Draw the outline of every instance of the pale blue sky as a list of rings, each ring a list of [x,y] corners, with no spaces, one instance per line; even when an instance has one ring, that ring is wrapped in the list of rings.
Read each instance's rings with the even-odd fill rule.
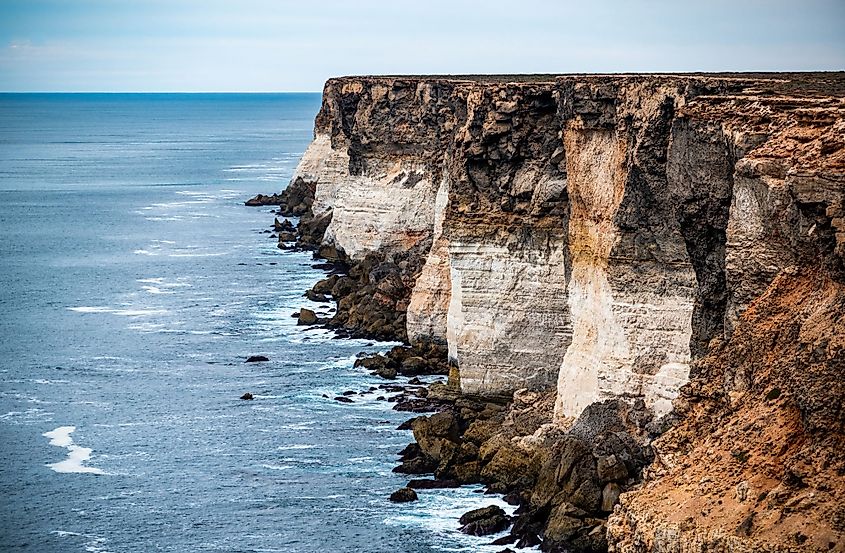
[[[510,1],[430,0],[407,1],[342,0],[0,0],[0,90],[91,91],[319,91],[327,77],[352,74],[482,73],[541,73],[646,71],[845,70],[845,0],[649,0]]]

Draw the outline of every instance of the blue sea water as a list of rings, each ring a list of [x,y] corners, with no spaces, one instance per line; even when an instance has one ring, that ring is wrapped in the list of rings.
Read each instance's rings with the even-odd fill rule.
[[[383,383],[352,366],[357,352],[384,349],[386,344],[334,339],[328,331],[298,327],[290,314],[304,305],[326,312],[325,304],[310,304],[301,293],[322,276],[307,253],[280,252],[265,231],[274,219],[268,208],[244,208],[246,197],[283,189],[309,141],[320,98],[317,94],[228,95],[0,94],[0,506],[0,550],[44,552],[255,551],[311,552],[365,551],[369,552],[498,551],[487,540],[457,533],[457,517],[468,509],[501,501],[478,495],[477,489],[423,491],[417,504],[393,505],[386,497],[407,480],[391,472],[397,453],[412,437],[394,428],[407,417],[369,394],[345,405],[328,399],[345,390],[364,390]],[[244,364],[246,356],[266,354],[271,362]],[[253,401],[238,400],[245,391],[256,395]]]

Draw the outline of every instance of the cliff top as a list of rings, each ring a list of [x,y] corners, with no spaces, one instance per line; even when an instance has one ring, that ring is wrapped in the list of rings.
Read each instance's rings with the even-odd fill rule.
[[[747,81],[768,81],[771,85],[771,93],[806,96],[833,96],[845,98],[845,71],[836,72],[720,72],[716,73],[698,72],[666,73],[625,73],[524,74],[432,75],[375,75],[345,76],[332,78],[326,83],[348,81],[421,81],[492,84],[516,83],[535,84],[553,84],[558,81],[574,79],[592,80],[665,79],[691,78],[704,79],[733,79]]]

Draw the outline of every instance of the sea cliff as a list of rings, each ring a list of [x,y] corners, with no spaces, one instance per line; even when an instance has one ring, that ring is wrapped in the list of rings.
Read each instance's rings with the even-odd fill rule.
[[[349,333],[395,339],[449,353],[452,408],[412,423],[419,450],[411,455],[439,477],[484,482],[523,505],[513,536],[523,544],[541,543],[544,550],[680,551],[845,550],[845,512],[837,499],[845,488],[843,380],[845,357],[845,74],[788,74],[428,77],[347,77],[328,80],[311,143],[287,191],[300,216],[299,244],[346,269],[314,289],[338,300],[338,312],[328,324]],[[511,401],[504,411],[491,406]]]

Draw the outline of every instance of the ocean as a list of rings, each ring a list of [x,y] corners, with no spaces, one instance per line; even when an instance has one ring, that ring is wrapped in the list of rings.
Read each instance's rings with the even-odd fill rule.
[[[362,391],[385,382],[353,367],[356,353],[385,350],[390,344],[337,338],[324,329],[298,327],[290,314],[304,306],[326,313],[327,305],[310,303],[302,293],[323,276],[308,253],[281,252],[267,232],[274,220],[270,208],[245,208],[246,198],[283,189],[310,139],[321,96],[314,94],[0,94],[0,503],[0,550],[44,552],[319,552],[500,551],[489,539],[459,534],[457,518],[468,509],[502,502],[468,486],[457,490],[423,490],[417,503],[392,505],[386,497],[408,479],[392,473],[398,451],[413,438],[395,427],[409,416],[394,411],[372,391],[345,405],[330,399],[346,390]],[[267,355],[269,363],[244,363],[249,355]],[[253,402],[238,399],[246,391],[255,395]]]

